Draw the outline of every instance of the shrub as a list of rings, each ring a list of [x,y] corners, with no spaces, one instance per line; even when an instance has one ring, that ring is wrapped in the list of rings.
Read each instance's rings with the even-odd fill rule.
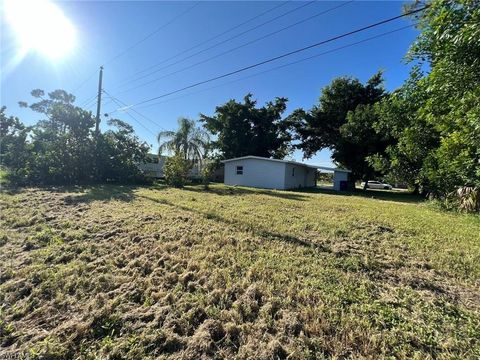
[[[480,188],[464,186],[458,189],[450,194],[450,198],[457,208],[458,208],[462,211],[469,212],[480,212]]]
[[[209,187],[209,185],[213,175],[214,175],[215,171],[220,165],[219,159],[215,159],[217,160],[209,161],[202,167],[201,176],[202,183],[206,191]]]
[[[164,167],[164,175],[166,184],[177,188],[181,188],[187,183],[189,173],[192,167],[192,162],[186,159],[182,153],[178,153],[171,157],[166,159]]]

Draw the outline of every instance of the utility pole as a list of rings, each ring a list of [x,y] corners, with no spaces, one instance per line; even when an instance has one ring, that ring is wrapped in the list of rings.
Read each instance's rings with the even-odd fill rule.
[[[95,130],[97,135],[99,132],[100,117],[101,105],[102,85],[103,71],[103,66],[100,66],[99,79],[98,89],[97,102],[96,124]]]

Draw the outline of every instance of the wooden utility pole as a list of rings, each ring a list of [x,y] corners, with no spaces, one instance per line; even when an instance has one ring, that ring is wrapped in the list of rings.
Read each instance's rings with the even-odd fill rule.
[[[101,108],[101,104],[102,86],[103,70],[103,66],[100,66],[99,79],[98,89],[97,102],[96,124],[95,130],[98,135],[99,132],[100,116]]]

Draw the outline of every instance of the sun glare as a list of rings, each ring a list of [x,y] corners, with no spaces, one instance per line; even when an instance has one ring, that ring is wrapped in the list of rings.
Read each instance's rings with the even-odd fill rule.
[[[70,21],[65,16],[59,7],[47,0],[6,0],[4,4],[5,8],[6,19],[14,31],[20,46],[22,52],[36,51],[52,59],[58,59],[67,55],[74,48],[76,35],[74,27]]]

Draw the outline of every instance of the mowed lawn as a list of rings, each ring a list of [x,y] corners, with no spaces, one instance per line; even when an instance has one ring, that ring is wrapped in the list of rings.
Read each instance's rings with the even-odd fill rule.
[[[183,190],[161,187],[133,187],[112,185],[82,188],[26,189],[1,194],[0,267],[0,355],[23,352],[50,359],[164,359],[308,359],[337,358],[474,359],[480,356],[480,217],[443,212],[408,195],[370,191],[366,194],[342,195],[321,191],[274,191],[237,188],[214,185],[207,192],[200,186],[190,186]]]

